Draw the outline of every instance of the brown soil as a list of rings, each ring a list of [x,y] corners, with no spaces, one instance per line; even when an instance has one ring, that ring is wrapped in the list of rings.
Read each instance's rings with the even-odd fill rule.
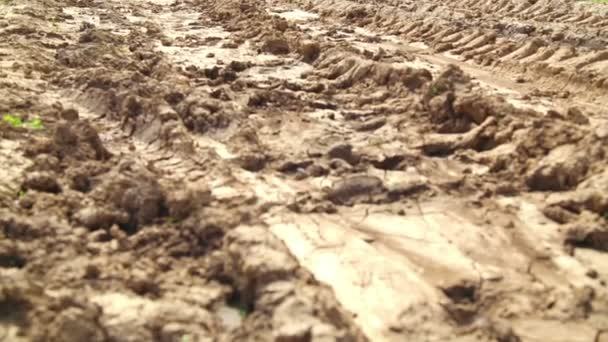
[[[0,341],[115,342],[164,341],[502,341],[608,341],[608,62],[608,6],[571,0],[438,1],[130,0],[0,0],[0,307]]]

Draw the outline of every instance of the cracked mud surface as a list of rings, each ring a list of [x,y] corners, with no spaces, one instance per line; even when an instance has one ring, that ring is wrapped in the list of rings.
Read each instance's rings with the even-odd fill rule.
[[[513,1],[355,1],[71,0],[35,1],[8,0],[0,5],[0,341],[569,341],[608,341],[608,170],[606,166],[608,147],[608,6],[565,0]]]

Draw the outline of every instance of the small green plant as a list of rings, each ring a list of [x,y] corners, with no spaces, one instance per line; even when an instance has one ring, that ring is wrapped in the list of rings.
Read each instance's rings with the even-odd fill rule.
[[[7,123],[13,127],[21,127],[23,126],[23,122],[21,118],[10,114],[4,114],[2,118],[3,121]]]
[[[35,130],[40,130],[45,128],[44,124],[42,123],[41,119],[37,118],[28,121],[24,123],[23,119],[17,116],[10,114],[4,114],[1,120],[16,128],[24,127]]]
[[[19,198],[23,198],[25,196],[26,192],[24,190],[20,190],[22,191],[19,191],[18,196]]]
[[[179,342],[190,342],[191,340],[191,339],[190,335],[186,334],[181,337],[181,341]]]
[[[32,129],[44,129],[45,127],[42,122],[39,118],[35,118],[37,119],[33,119],[27,122],[27,126]]]

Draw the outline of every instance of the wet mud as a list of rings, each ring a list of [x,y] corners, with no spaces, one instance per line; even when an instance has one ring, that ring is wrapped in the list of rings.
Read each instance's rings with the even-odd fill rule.
[[[142,0],[122,1],[68,0],[34,1],[0,1],[0,331],[0,340],[13,341],[511,341],[608,341],[608,172],[606,164],[608,149],[608,66],[606,5],[561,0],[479,2],[475,1],[286,1]]]

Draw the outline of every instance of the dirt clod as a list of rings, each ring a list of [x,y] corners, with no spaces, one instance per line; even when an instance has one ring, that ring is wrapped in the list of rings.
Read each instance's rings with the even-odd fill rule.
[[[352,176],[335,183],[327,195],[327,198],[336,204],[351,204],[358,200],[372,200],[374,196],[382,194],[385,190],[382,180],[379,178],[371,176]]]
[[[537,167],[528,174],[527,182],[530,187],[535,190],[566,190],[578,185],[579,182],[583,180],[587,172],[589,162],[586,156],[582,153],[578,151],[576,146],[572,145],[565,145],[552,150],[547,157],[543,158]]]
[[[28,190],[34,190],[43,192],[56,193],[61,192],[61,187],[57,181],[57,176],[49,172],[34,172],[27,175],[23,183],[22,188]]]
[[[288,54],[290,52],[290,48],[289,44],[286,39],[282,38],[267,38],[262,46],[262,51],[273,54],[278,55]]]
[[[314,41],[306,40],[307,41],[300,42],[299,48],[298,50],[306,62],[312,62],[316,60],[319,56],[321,52],[320,44]]]

